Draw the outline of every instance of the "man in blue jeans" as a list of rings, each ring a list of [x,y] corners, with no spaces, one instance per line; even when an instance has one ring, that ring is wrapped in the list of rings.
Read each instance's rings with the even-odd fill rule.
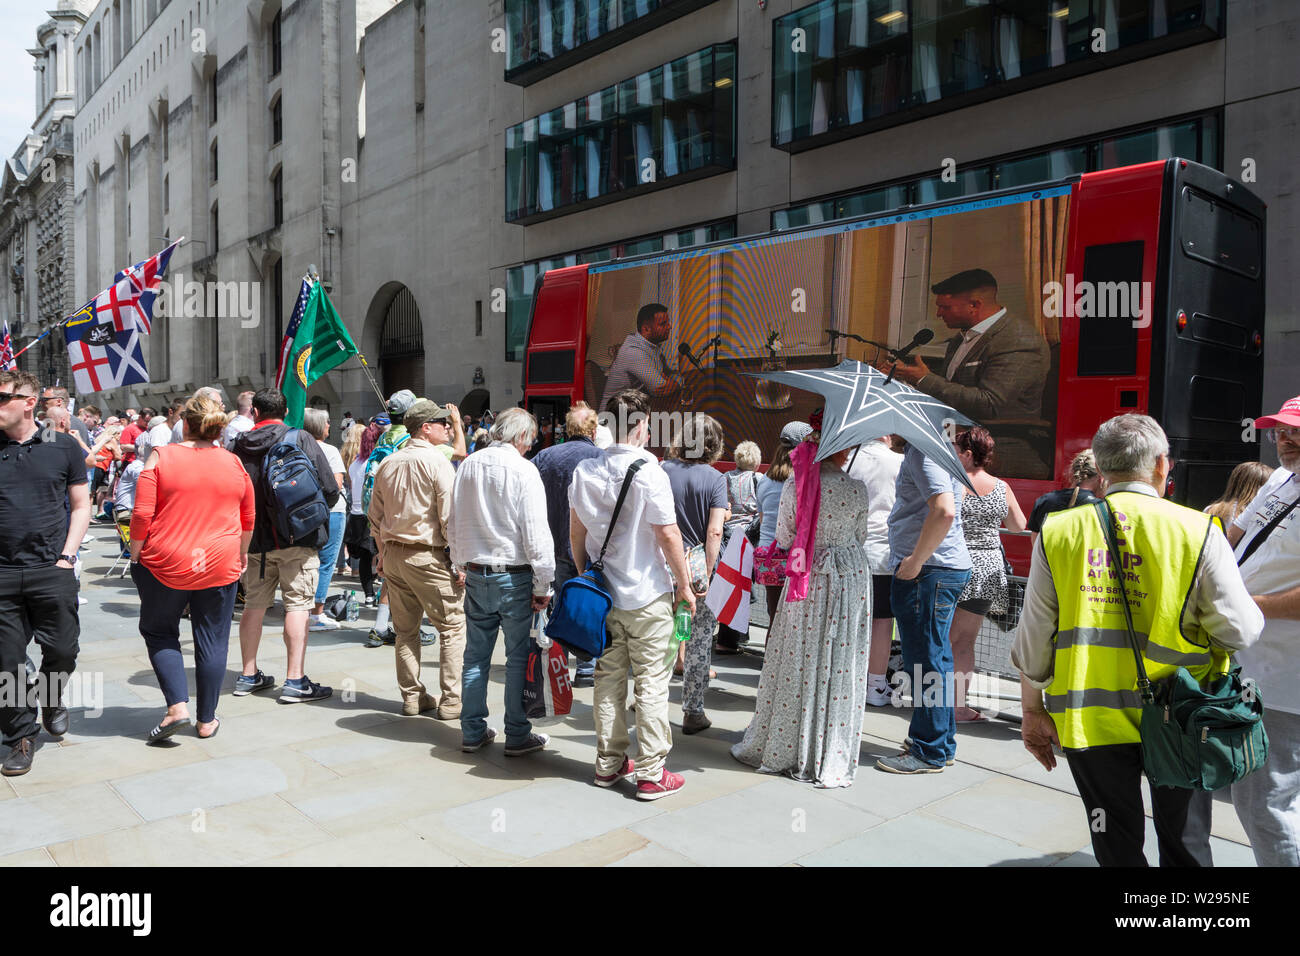
[[[598,424],[597,412],[582,401],[577,401],[570,407],[565,420],[565,441],[543,449],[531,459],[539,472],[546,492],[548,525],[554,542],[556,565],[554,587],[557,594],[564,584],[579,573],[570,550],[570,514],[568,492],[576,467],[584,460],[601,457],[602,453],[593,441]],[[575,657],[576,669],[573,687],[590,687],[594,685],[595,660],[579,661]]]
[[[467,629],[462,678],[462,751],[475,752],[495,738],[497,731],[487,726],[487,693],[489,672],[498,630],[504,631],[506,650],[505,711],[505,756],[518,756],[542,749],[550,738],[533,732],[522,703],[532,613],[546,607],[555,570],[554,546],[547,522],[546,495],[537,468],[523,457],[537,435],[537,420],[523,408],[510,408],[499,416],[489,432],[491,444],[465,459],[456,473],[452,496],[455,504],[447,527],[452,563],[466,572],[465,612]]]
[[[894,572],[890,600],[899,631],[905,673],[911,686],[913,709],[908,742],[901,755],[879,759],[877,769],[896,774],[938,773],[955,759],[954,676],[949,630],[957,601],[971,575],[971,562],[960,523],[963,484],[909,445],[896,481],[896,500],[889,518],[890,562]]]

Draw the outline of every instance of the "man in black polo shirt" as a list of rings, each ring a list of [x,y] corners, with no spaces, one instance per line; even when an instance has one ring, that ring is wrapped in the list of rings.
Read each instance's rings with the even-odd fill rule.
[[[34,703],[26,695],[26,649],[30,634],[43,649],[38,691],[45,727],[54,736],[63,736],[68,730],[68,714],[60,698],[77,661],[79,631],[77,582],[74,571],[77,549],[89,525],[91,511],[83,451],[74,436],[37,426],[34,416],[40,390],[38,379],[26,372],[0,371],[0,733],[9,752],[0,768],[4,776],[18,776],[30,771],[35,738],[39,732]]]

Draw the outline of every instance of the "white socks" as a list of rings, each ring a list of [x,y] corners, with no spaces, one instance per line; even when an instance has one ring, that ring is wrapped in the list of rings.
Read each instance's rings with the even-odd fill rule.
[[[390,605],[381,603],[378,608],[375,630],[382,635],[389,627],[390,615]]]

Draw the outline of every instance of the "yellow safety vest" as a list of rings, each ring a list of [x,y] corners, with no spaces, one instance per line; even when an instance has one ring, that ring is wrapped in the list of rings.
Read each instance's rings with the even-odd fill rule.
[[[1137,690],[1137,671],[1124,616],[1118,584],[1103,529],[1092,504],[1052,514],[1043,524],[1042,543],[1056,590],[1059,609],[1052,681],[1045,693],[1046,708],[1054,720],[1062,747],[1072,749],[1140,742],[1141,699]],[[1227,672],[1228,652],[1212,645],[1189,604],[1190,593],[1212,525],[1209,516],[1150,495],[1123,491],[1107,496],[1114,515],[1124,583],[1148,677],[1154,682],[1184,666],[1197,681]]]

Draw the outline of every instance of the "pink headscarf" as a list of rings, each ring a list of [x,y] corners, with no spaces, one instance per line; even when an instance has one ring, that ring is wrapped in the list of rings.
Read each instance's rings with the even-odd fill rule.
[[[790,456],[794,472],[796,500],[796,532],[787,564],[787,585],[786,602],[795,602],[807,599],[812,555],[820,508],[821,465],[815,460],[820,446],[812,441],[804,441],[792,451]]]

